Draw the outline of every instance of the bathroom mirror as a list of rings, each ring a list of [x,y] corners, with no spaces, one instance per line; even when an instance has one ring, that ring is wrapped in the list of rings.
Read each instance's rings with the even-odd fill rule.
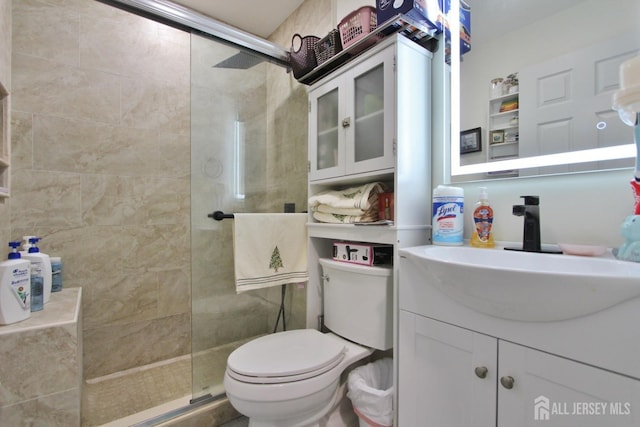
[[[511,176],[521,176],[631,167],[636,154],[633,142],[633,128],[623,124],[611,107],[612,94],[619,88],[619,64],[640,53],[640,3],[636,0],[463,0],[471,7],[471,50],[460,57],[458,0],[451,0],[452,6],[449,18],[452,34],[450,64],[444,64],[450,74],[451,181],[455,182]],[[481,127],[482,150],[462,153],[460,149],[460,134]]]

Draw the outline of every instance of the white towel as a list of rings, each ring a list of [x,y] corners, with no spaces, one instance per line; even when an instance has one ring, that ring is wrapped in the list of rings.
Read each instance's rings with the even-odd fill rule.
[[[235,213],[233,222],[234,236],[234,256],[236,287],[238,293],[250,290],[291,283],[303,283],[308,281],[307,238],[306,224],[308,215],[291,213],[247,214]]]
[[[337,191],[333,190],[316,194],[310,197],[308,203],[312,210],[319,205],[327,205],[336,208],[357,208],[366,211],[373,207],[377,208],[377,194],[385,191],[385,187],[382,183],[374,182],[360,186]]]

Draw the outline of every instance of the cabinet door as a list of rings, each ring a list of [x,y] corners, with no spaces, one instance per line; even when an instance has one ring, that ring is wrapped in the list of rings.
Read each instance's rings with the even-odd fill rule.
[[[309,142],[310,179],[315,180],[339,176],[345,174],[345,159],[344,154],[345,130],[343,126],[341,117],[347,116],[343,110],[343,102],[340,102],[341,93],[340,78],[336,78],[309,94],[310,109],[309,124]]]
[[[399,334],[398,425],[405,427],[420,426],[449,427],[494,427],[496,423],[497,339],[420,316],[401,310],[399,321]]]
[[[500,341],[499,346],[498,426],[566,426],[597,427],[636,426],[640,425],[640,381],[580,363],[511,343]],[[508,377],[513,378],[512,386]]]
[[[390,168],[394,166],[393,140],[394,136],[394,109],[395,105],[394,90],[394,49],[389,48],[358,65],[349,73],[347,82],[345,82],[347,93],[347,116],[343,118],[351,130],[347,132],[346,153],[346,166],[348,174],[360,173]]]

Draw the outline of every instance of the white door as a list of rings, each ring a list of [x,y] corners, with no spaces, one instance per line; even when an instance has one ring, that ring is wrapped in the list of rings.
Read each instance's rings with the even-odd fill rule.
[[[520,157],[526,157],[610,146],[632,142],[630,131],[625,127],[611,108],[613,92],[618,89],[619,83],[618,70],[621,63],[637,54],[637,45],[632,37],[613,39],[548,61],[523,68],[519,74],[520,83],[519,114],[520,132]],[[556,166],[553,170],[544,169],[550,173],[592,169],[593,165]]]

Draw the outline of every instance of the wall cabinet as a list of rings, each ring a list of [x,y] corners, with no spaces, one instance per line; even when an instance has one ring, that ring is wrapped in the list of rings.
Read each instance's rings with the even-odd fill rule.
[[[331,258],[333,241],[348,241],[390,244],[397,248],[422,244],[429,241],[431,178],[430,162],[431,154],[430,100],[431,88],[431,52],[403,36],[397,34],[386,37],[354,59],[309,87],[309,173],[308,196],[327,190],[343,189],[369,182],[383,182],[394,194],[393,224],[380,225],[329,224],[316,221],[310,211],[308,224],[310,280],[307,295],[307,326],[316,328],[318,316],[322,313],[322,281],[318,258]]]
[[[309,93],[310,111],[309,133],[310,141],[310,180],[316,180],[394,168],[394,133],[392,112],[394,105],[394,52],[391,48],[368,58]]]
[[[538,421],[549,420],[553,426],[573,425],[590,426],[630,426],[633,408],[640,404],[640,381],[544,352],[401,310],[399,325],[399,356],[401,361],[399,375],[399,426],[417,426],[430,424],[442,427],[485,426],[517,426],[534,425]]]

